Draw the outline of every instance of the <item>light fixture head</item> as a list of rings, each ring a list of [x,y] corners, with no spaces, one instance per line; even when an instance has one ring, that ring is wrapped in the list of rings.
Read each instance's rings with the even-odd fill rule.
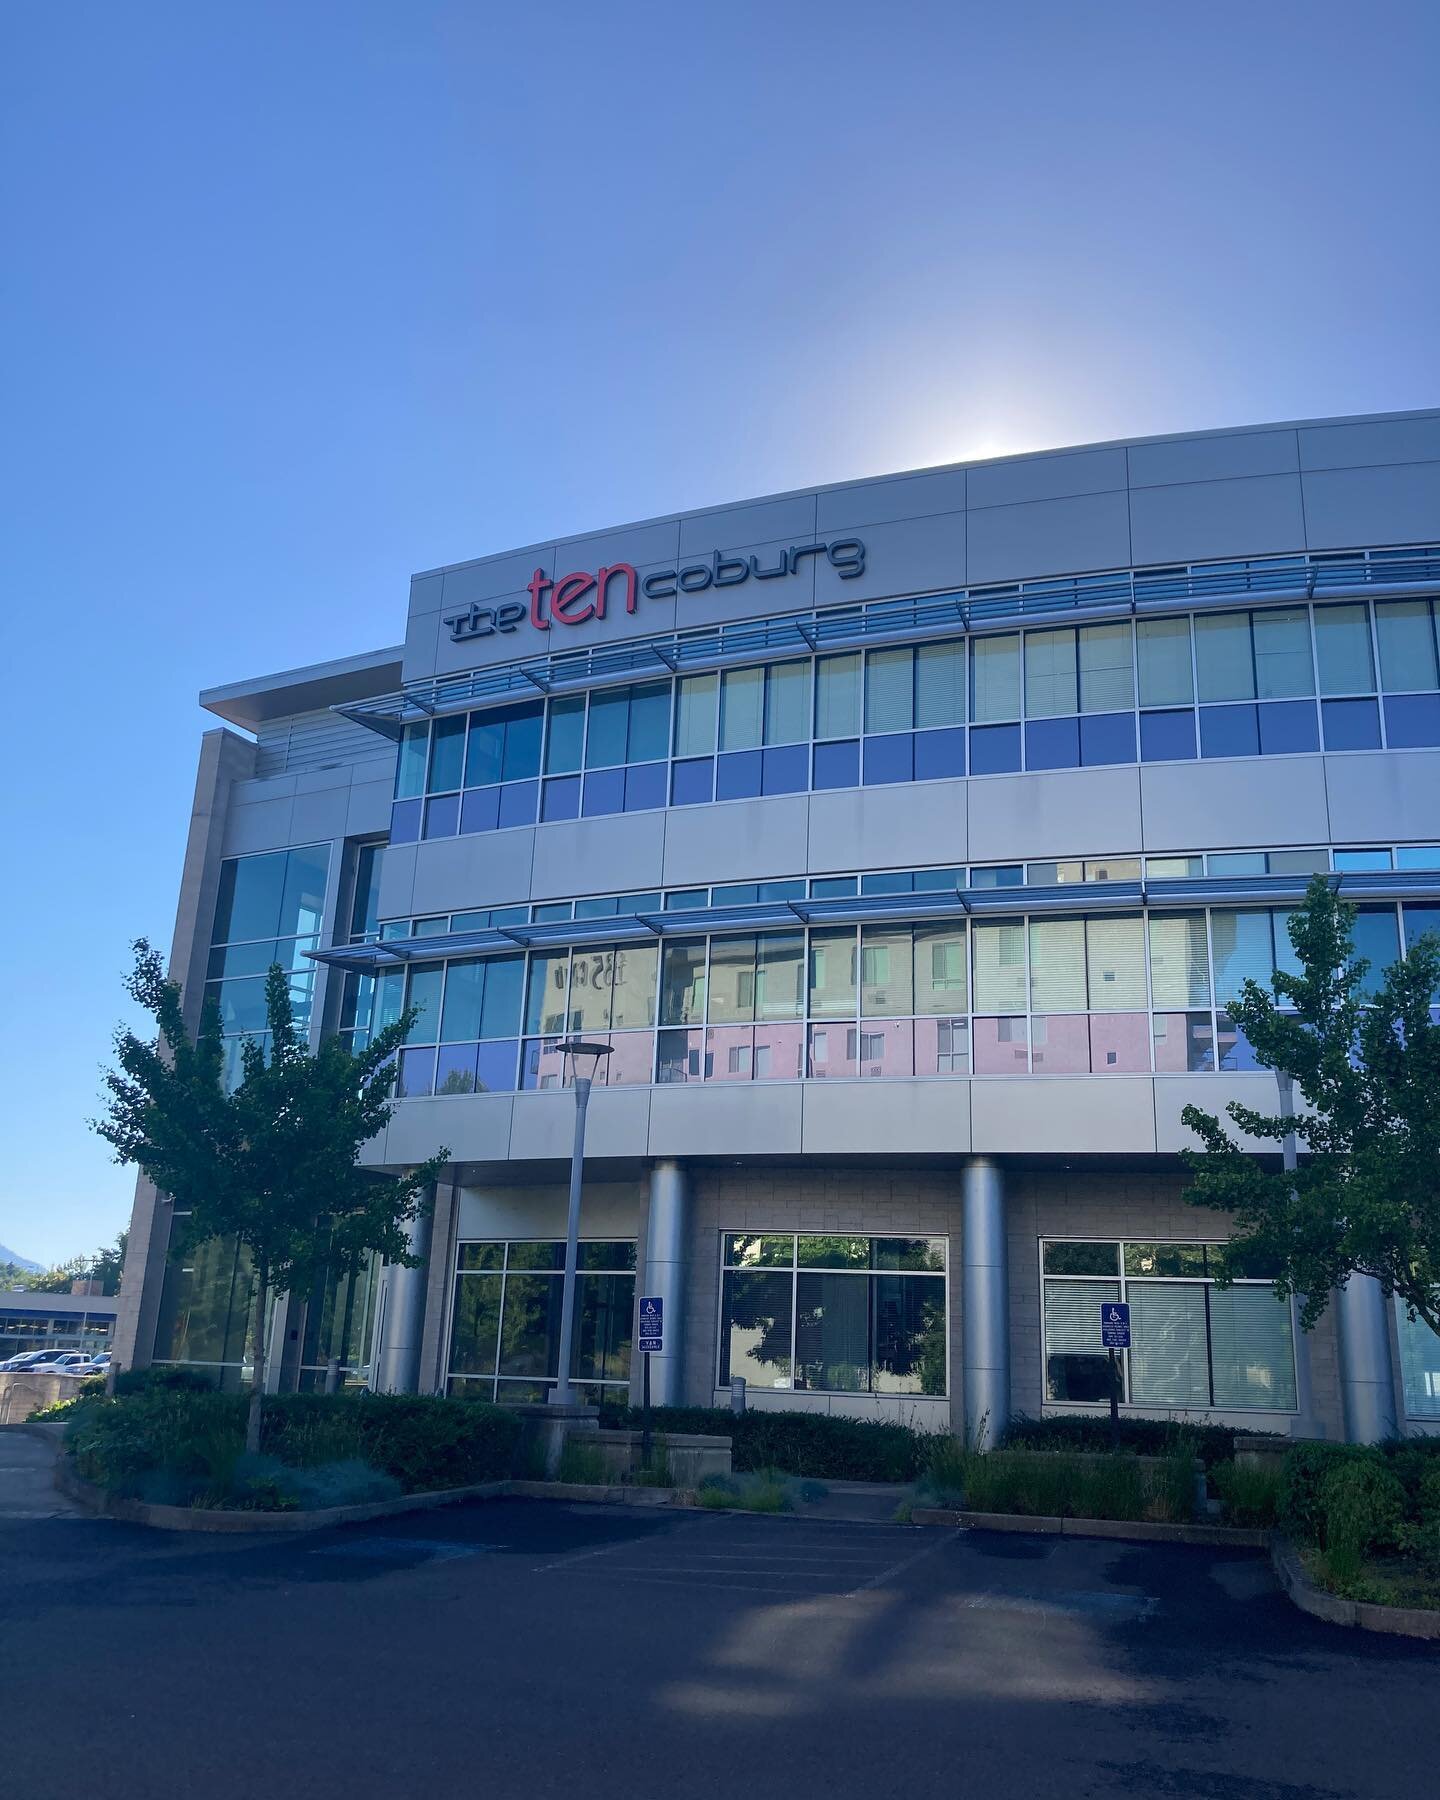
[[[602,1059],[612,1053],[612,1046],[606,1043],[589,1041],[579,1038],[561,1040],[555,1047],[563,1057],[568,1058],[575,1079],[592,1079]]]

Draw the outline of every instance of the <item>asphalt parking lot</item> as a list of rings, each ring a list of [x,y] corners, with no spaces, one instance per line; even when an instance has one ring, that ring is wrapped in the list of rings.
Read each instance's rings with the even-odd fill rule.
[[[58,1795],[82,1777],[113,1800],[294,1794],[316,1800],[445,1792],[494,1796],[801,1795],[1172,1796],[1287,1800],[1423,1794],[1434,1790],[1440,1651],[1327,1627],[1292,1610],[1255,1554],[744,1516],[497,1501],[278,1541],[172,1535],[72,1516],[0,1517],[0,1676],[8,1721],[3,1753],[6,1794]]]

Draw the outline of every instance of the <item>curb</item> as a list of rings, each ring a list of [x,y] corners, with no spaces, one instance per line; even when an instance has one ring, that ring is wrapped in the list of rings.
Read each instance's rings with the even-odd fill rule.
[[[960,1525],[971,1529],[1022,1534],[1167,1543],[1195,1546],[1264,1549],[1270,1547],[1271,1534],[1268,1530],[1170,1523],[984,1513],[963,1510],[913,1507],[910,1522],[919,1525]]]
[[[1417,1608],[1402,1608],[1350,1600],[1328,1593],[1308,1578],[1299,1551],[1291,1542],[1276,1534],[1271,1545],[1272,1561],[1277,1576],[1288,1597],[1300,1609],[1327,1622],[1383,1634],[1430,1640],[1440,1639],[1440,1611]]]
[[[504,1491],[509,1497],[605,1504],[617,1504],[650,1508],[694,1506],[692,1491],[688,1489],[523,1480],[516,1479],[503,1484]]]
[[[247,1510],[191,1508],[150,1503],[114,1496],[76,1476],[62,1458],[56,1462],[54,1483],[57,1490],[95,1515],[169,1531],[190,1532],[267,1534],[305,1532],[437,1508],[462,1501],[502,1496],[509,1491],[511,1483],[504,1481],[405,1496],[394,1500],[305,1511],[271,1513]]]

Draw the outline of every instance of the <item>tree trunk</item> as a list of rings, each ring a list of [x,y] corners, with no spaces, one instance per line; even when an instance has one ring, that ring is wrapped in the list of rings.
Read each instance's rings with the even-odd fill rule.
[[[255,1308],[254,1336],[255,1340],[253,1382],[247,1421],[246,1440],[246,1453],[258,1456],[260,1449],[264,1390],[267,1365],[266,1348],[266,1311],[268,1280],[268,1272],[263,1266],[258,1275]]]

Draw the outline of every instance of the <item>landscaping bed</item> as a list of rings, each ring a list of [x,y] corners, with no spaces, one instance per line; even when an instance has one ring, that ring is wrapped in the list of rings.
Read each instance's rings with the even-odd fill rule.
[[[1325,1593],[1362,1607],[1440,1610],[1440,1439],[1418,1438],[1363,1447],[1310,1441],[1293,1447],[1285,1459],[1278,1506],[1279,1524],[1292,1543],[1305,1578]]]
[[[936,1436],[901,1424],[852,1419],[836,1415],[750,1409],[738,1415],[722,1408],[668,1407],[651,1409],[656,1432],[723,1436],[731,1439],[733,1471],[738,1474],[771,1471],[798,1478],[825,1481],[850,1480],[901,1484],[914,1481],[924,1469]],[[644,1417],[639,1409],[602,1412],[601,1429],[639,1427]]]

